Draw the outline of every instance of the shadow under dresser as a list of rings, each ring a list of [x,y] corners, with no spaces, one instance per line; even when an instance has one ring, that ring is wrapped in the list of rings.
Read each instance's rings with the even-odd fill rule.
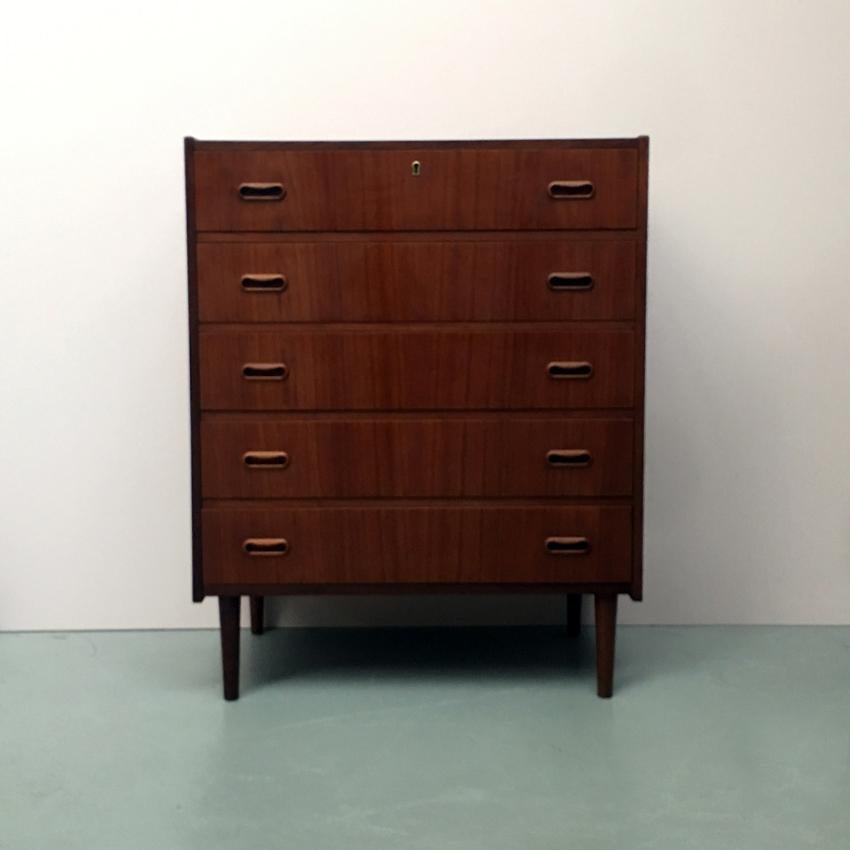
[[[507,592],[558,593],[567,598],[567,629],[578,635],[583,594],[594,595],[598,694],[612,694],[617,595],[642,598],[643,410],[648,138],[617,140],[445,142],[220,142],[185,140],[190,324],[194,600],[219,596],[225,699],[238,697],[240,596],[249,596],[253,632],[262,634],[264,596],[287,594]]]

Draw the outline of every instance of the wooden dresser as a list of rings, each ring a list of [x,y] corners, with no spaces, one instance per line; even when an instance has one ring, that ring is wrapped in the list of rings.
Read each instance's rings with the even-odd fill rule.
[[[321,593],[531,591],[565,595],[568,630],[578,635],[582,594],[594,594],[598,694],[611,696],[618,593],[641,599],[644,336],[648,138],[625,140],[347,143],[185,142],[190,320],[194,599],[219,596],[225,699],[238,697],[240,595],[251,598],[252,630],[261,634],[265,595]]]

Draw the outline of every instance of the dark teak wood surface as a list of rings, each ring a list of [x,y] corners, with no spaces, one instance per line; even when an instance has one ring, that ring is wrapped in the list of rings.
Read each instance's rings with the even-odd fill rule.
[[[225,699],[239,696],[239,597],[249,595],[252,633],[262,634],[265,596],[292,593],[547,592],[565,595],[568,634],[580,636],[582,593],[594,595],[598,694],[612,695],[617,594],[642,597],[643,436],[648,139],[447,142],[185,142],[192,441],[193,597],[219,596]]]
[[[632,440],[634,425],[631,418],[566,418],[548,414],[513,416],[462,413],[448,418],[445,414],[407,415],[271,418],[243,414],[208,416],[202,422],[202,465],[203,493],[206,498],[272,499],[279,498],[443,498],[579,496],[603,497],[631,495],[632,484]],[[252,466],[252,454],[265,452],[264,462]]]
[[[204,242],[198,244],[199,316],[201,322],[396,322],[473,321],[634,320],[635,310],[635,279],[637,244],[632,238],[588,239],[502,237],[485,241],[474,234],[463,239],[400,242],[370,238],[342,241],[312,241],[286,242]],[[280,288],[251,289],[251,275],[281,275]]]
[[[631,408],[634,402],[634,331],[629,329],[579,329],[472,324],[435,327],[431,325],[342,327],[338,326],[283,326],[269,331],[239,326],[203,326],[199,335],[201,409],[206,410],[408,410],[566,408]],[[244,364],[285,364],[287,376],[280,380],[250,380],[243,375]],[[549,363],[590,364],[590,377],[555,379],[549,373]]]
[[[579,506],[464,504],[321,506],[273,506],[266,503],[253,503],[248,507],[208,507],[203,510],[203,539],[206,579],[217,585],[263,584],[353,584],[410,583],[461,584],[486,583],[628,582],[630,575],[631,512],[629,505]],[[250,554],[244,550],[246,540],[285,541],[285,554]],[[587,551],[560,553],[547,551],[546,542],[551,539],[586,540]]]
[[[262,635],[264,632],[264,621],[265,601],[263,596],[257,595],[251,595],[249,600],[250,602],[250,622],[252,635]]]
[[[240,597],[236,595],[219,595],[220,633],[223,674],[223,692],[225,700],[234,700],[238,698],[239,690]]]
[[[595,597],[595,623],[597,667],[597,692],[599,697],[608,698],[612,696],[613,690],[613,680],[617,603],[617,595],[612,593],[597,593]]]
[[[385,148],[254,150],[249,148],[197,149],[195,156],[196,226],[201,231],[281,231],[512,230],[634,228],[637,221],[638,152],[633,148],[534,148],[532,143],[526,148],[478,149],[451,147],[418,150]],[[245,202],[237,189],[246,182],[277,183],[285,190],[281,200]],[[556,199],[548,194],[549,183],[562,180],[591,182],[594,191],[590,198]],[[413,176],[412,163],[421,162],[421,174]]]
[[[204,599],[200,518],[201,493],[200,416],[200,385],[198,351],[198,302],[195,209],[194,170],[194,156],[195,140],[187,137],[184,141],[184,159],[186,204],[188,295],[188,315],[190,399],[191,475],[192,523],[192,600],[198,603]]]

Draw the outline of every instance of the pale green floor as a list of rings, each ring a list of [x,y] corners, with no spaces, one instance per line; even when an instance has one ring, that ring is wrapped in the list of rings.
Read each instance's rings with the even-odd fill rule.
[[[594,695],[591,633],[572,644],[559,630],[277,631],[256,639],[243,632],[242,700],[227,705],[221,698],[216,632],[0,634],[0,846],[5,850],[183,850],[385,850],[560,850],[564,848],[776,850],[849,850],[850,839],[850,628],[682,628],[620,628],[615,699],[601,702]]]

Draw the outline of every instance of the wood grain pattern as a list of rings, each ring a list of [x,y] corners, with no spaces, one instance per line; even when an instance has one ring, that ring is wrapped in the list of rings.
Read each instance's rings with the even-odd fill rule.
[[[631,407],[634,399],[634,333],[630,330],[496,330],[480,325],[431,328],[424,326],[396,326],[382,330],[293,329],[249,330],[206,326],[200,333],[201,407],[207,410],[335,410],[573,408]],[[285,362],[290,375],[284,381],[246,381],[242,375],[243,363],[260,362]],[[553,360],[592,362],[594,374],[588,379],[552,380],[546,366]]]
[[[243,417],[207,417],[202,422],[202,469],[203,493],[206,498],[444,498],[544,496],[625,496],[631,492],[633,422],[629,419],[568,419],[552,417],[481,418],[470,415],[452,418],[433,416],[418,418],[295,419],[259,420]],[[553,466],[546,462],[547,454],[556,449],[583,449],[591,454],[588,466]],[[248,451],[285,452],[289,462],[285,468],[247,466],[243,458]]]
[[[332,150],[289,149],[251,150],[242,149],[198,150],[195,155],[196,226],[202,231],[268,231],[546,229],[634,228],[637,220],[636,200],[637,152],[632,148],[605,148],[473,149],[460,147],[432,149],[386,149],[352,148]],[[284,200],[271,203],[244,202],[237,190],[245,182],[281,183],[287,192]],[[590,180],[596,189],[591,199],[554,199],[548,195],[548,184],[554,180]],[[411,175],[411,161],[421,161],[421,176]]]
[[[203,537],[206,581],[212,584],[319,583],[366,584],[417,582],[454,583],[520,582],[524,583],[623,582],[630,578],[631,511],[628,506],[543,507],[539,506],[473,506],[457,503],[447,506],[369,507],[226,508],[208,507],[203,510]],[[552,556],[545,551],[544,540],[551,535],[587,536],[592,546],[589,554],[566,557]],[[274,558],[250,558],[241,547],[247,537],[284,537],[290,545],[287,556]]]
[[[202,243],[197,246],[200,321],[207,322],[341,322],[548,320],[633,320],[636,242],[629,240],[504,240],[499,242],[470,240],[414,242],[376,241],[370,238],[357,241],[282,243]],[[287,280],[284,291],[245,292],[240,280],[246,275],[281,275]],[[549,286],[549,276],[556,273],[588,273],[592,279],[592,288],[558,291]]]

